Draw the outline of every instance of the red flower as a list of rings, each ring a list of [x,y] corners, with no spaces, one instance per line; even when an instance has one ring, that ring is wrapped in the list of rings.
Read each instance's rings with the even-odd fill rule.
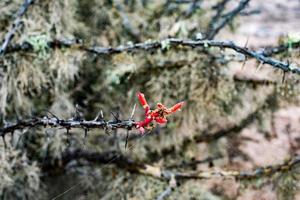
[[[145,128],[147,129],[149,125],[153,120],[160,124],[163,124],[167,122],[167,120],[166,116],[170,115],[170,114],[174,113],[178,110],[183,106],[184,102],[181,102],[176,104],[170,108],[168,108],[162,104],[161,103],[157,103],[157,108],[154,110],[150,110],[150,107],[147,102],[145,98],[144,94],[139,92],[138,94],[138,98],[145,111],[145,119],[142,121],[136,123],[136,128],[139,129],[142,134],[145,132]]]

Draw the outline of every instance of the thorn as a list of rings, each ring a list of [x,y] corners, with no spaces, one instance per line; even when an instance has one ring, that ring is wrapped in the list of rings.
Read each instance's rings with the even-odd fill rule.
[[[104,119],[104,115],[102,110],[100,110],[101,118]]]
[[[94,120],[94,121],[98,121],[103,120],[103,115],[102,111],[103,110],[99,111],[97,115]]]
[[[67,144],[70,145],[69,136],[70,131],[69,133],[70,128],[68,126],[66,129],[67,133],[66,131],[67,137]]]
[[[282,85],[285,81],[286,71],[283,71],[282,81]]]
[[[130,118],[132,121],[134,116],[136,108],[136,104],[134,104]]]
[[[241,69],[244,70],[247,60],[247,56],[245,56],[245,59],[242,65]]]
[[[244,48],[249,49],[247,47],[249,40],[250,36],[248,34],[246,42],[244,46]]]
[[[262,62],[260,62],[260,63],[256,69],[255,73],[256,72],[258,72],[261,68],[264,63]]]
[[[86,127],[84,130],[84,139],[86,139],[88,131],[88,129]]]
[[[2,135],[2,137],[5,149],[7,148],[7,144],[5,139],[5,135]]]
[[[14,141],[14,131],[15,130],[11,131],[11,144],[13,147]]]
[[[129,130],[127,130],[126,138],[125,145],[125,150],[126,150],[128,142],[129,134]]]
[[[86,127],[84,130],[84,141],[83,142],[85,147],[86,141],[88,130]]]

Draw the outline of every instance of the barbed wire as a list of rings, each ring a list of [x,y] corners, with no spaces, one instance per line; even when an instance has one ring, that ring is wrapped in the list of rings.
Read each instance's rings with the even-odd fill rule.
[[[52,116],[45,116],[41,118],[37,117],[29,119],[19,120],[14,123],[7,123],[7,121],[1,129],[0,127],[0,137],[2,137],[5,147],[7,146],[5,138],[6,134],[10,133],[13,134],[16,130],[20,130],[32,128],[44,127],[44,128],[48,127],[53,127],[62,129],[66,129],[67,136],[70,130],[74,128],[84,129],[84,137],[86,138],[88,132],[92,129],[103,129],[107,133],[120,128],[127,130],[127,138],[130,130],[136,128],[137,124],[134,120],[133,116],[135,112],[135,105],[129,119],[123,120],[119,119],[119,115],[112,114],[114,119],[108,120],[104,120],[102,109],[97,115],[94,120],[87,120],[82,117],[78,110],[77,106],[73,117],[69,119],[62,119],[50,112],[48,113]],[[128,137],[126,140],[126,145],[127,143]]]
[[[216,47],[222,49],[230,49],[245,56],[245,61],[249,58],[254,58],[262,64],[267,64],[271,66],[284,72],[290,72],[300,74],[300,68],[296,63],[284,62],[264,55],[271,55],[265,51],[257,51],[251,50],[244,46],[244,47],[237,45],[232,41],[206,40],[198,40],[175,38],[169,38],[164,40],[151,40],[141,43],[122,45],[114,47],[88,46],[84,44],[80,40],[76,39],[56,39],[48,42],[48,47],[53,49],[58,48],[69,48],[81,50],[101,56],[106,56],[123,53],[123,52],[132,53],[140,50],[147,51],[162,49],[167,49],[177,47],[203,48]],[[9,52],[22,51],[27,51],[33,49],[32,45],[27,42],[22,43],[14,45],[9,47],[7,51]],[[274,52],[284,51],[277,49],[280,47],[276,47],[270,52],[276,53]],[[285,49],[288,47],[282,47],[279,49]]]

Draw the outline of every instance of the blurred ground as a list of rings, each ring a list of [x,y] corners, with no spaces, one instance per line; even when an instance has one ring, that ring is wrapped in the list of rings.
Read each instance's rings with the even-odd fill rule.
[[[249,7],[245,12],[258,12],[250,15],[245,16],[238,18],[239,24],[235,33],[223,30],[221,34],[218,35],[218,38],[223,39],[232,40],[241,45],[244,45],[248,39],[248,43],[250,47],[257,48],[267,46],[271,46],[277,43],[280,36],[284,36],[288,34],[295,33],[299,34],[300,30],[299,26],[300,12],[300,0],[266,0],[262,1],[258,0],[252,0]]]

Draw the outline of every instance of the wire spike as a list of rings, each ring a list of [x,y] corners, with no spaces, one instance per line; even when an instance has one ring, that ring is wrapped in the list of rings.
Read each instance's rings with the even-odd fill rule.
[[[5,135],[2,135],[3,143],[4,143],[4,147],[7,148],[7,144],[5,139]]]
[[[136,103],[135,103],[132,110],[130,118],[132,121],[135,113],[136,107]]]
[[[255,73],[256,72],[258,72],[261,68],[264,63],[262,62],[260,62],[260,63],[256,69]]]
[[[71,143],[70,142],[70,137],[69,139],[70,135],[70,127],[68,127],[66,128],[67,142],[67,143],[69,147]]]
[[[14,130],[12,130],[11,133],[11,144],[13,147],[14,141]]]
[[[86,127],[84,130],[84,139],[86,139],[88,131],[88,129]]]
[[[249,49],[247,48],[250,37],[251,36],[247,36],[247,38],[246,42],[244,46],[244,48]]]
[[[86,144],[86,140],[88,132],[88,128],[84,128],[84,141],[83,139],[84,146],[84,148]]]
[[[127,130],[126,137],[125,146],[125,150],[126,150],[128,143],[129,134],[129,130]]]
[[[282,81],[282,85],[285,81],[286,71],[283,71]]]
[[[102,111],[103,110],[99,111],[97,115],[94,120],[94,121],[98,121],[103,120],[103,115]]]

